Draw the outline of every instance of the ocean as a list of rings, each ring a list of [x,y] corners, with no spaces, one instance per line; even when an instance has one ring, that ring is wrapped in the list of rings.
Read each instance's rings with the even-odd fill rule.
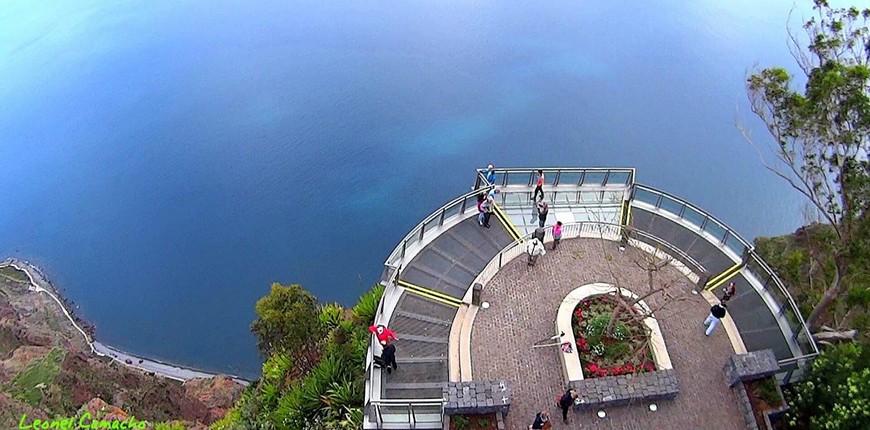
[[[260,1],[38,2],[11,0],[0,5],[0,257],[11,256],[36,262],[96,329],[99,341],[129,352],[210,371],[257,377],[261,364],[250,329],[255,301],[275,282],[301,284],[323,301],[349,305],[378,278],[388,253],[418,221],[473,185],[475,166],[636,166],[638,181],[674,193],[706,209],[749,238],[791,232],[805,220],[799,196],[763,167],[757,150],[740,136],[738,121],[762,148],[771,141],[749,110],[743,82],[752,68],[776,65],[796,70],[786,45],[790,3],[741,0],[727,2],[445,1]],[[797,27],[808,8],[801,4],[791,21]]]

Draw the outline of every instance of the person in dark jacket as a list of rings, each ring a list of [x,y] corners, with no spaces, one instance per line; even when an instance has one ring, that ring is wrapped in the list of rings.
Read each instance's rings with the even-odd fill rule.
[[[732,280],[723,290],[723,295],[721,299],[721,303],[724,304],[728,302],[736,293],[736,284]]]
[[[569,389],[562,396],[559,401],[559,406],[562,410],[563,419],[566,424],[568,423],[568,419],[567,414],[570,407],[574,404],[574,400],[578,397],[578,393],[573,389]]]
[[[383,351],[381,355],[384,365],[386,369],[387,373],[391,373],[392,370],[397,369],[397,365],[395,353],[396,353],[396,347],[391,343],[389,343],[383,347]]]
[[[720,324],[722,318],[724,318],[727,312],[725,303],[721,303],[715,305],[711,307],[710,314],[704,321],[704,326],[707,327],[705,332],[706,336],[710,336],[718,325]]]
[[[548,214],[548,205],[542,198],[537,204],[537,208],[539,223],[539,227],[543,228],[545,224]]]
[[[551,427],[549,420],[549,415],[547,411],[543,410],[537,414],[533,423],[530,429],[540,430]]]

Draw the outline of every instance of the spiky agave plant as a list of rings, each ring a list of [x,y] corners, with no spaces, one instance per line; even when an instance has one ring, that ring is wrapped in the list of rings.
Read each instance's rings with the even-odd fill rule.
[[[335,303],[331,303],[320,306],[319,320],[324,329],[328,331],[333,329],[339,325],[344,319],[345,311],[343,307]]]
[[[378,283],[369,291],[362,295],[356,305],[353,307],[352,311],[360,324],[368,325],[372,324],[382,295],[384,291],[384,287]]]

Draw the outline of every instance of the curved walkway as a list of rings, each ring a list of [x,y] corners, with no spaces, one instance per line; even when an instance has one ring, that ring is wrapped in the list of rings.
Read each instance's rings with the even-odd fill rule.
[[[567,293],[578,286],[593,282],[614,282],[611,266],[621,286],[646,285],[646,272],[635,264],[641,252],[631,247],[621,254],[614,243],[598,239],[564,240],[557,251],[549,251],[532,267],[528,267],[522,255],[505,266],[484,288],[483,299],[491,304],[491,308],[477,312],[472,333],[472,365],[475,380],[506,380],[512,391],[512,406],[506,421],[508,429],[526,430],[537,410],[548,407],[552,417],[558,418],[553,428],[596,429],[686,429],[703,428],[728,430],[745,428],[735,397],[725,383],[722,368],[727,358],[734,353],[722,327],[708,339],[703,333],[702,321],[708,315],[709,305],[701,296],[691,294],[692,283],[673,268],[667,267],[659,271],[658,282],[670,282],[684,300],[657,314],[663,334],[679,383],[680,393],[675,400],[659,402],[658,412],[650,412],[645,404],[609,408],[605,419],[599,419],[592,413],[570,414],[570,426],[561,425],[561,414],[554,405],[556,395],[565,389],[557,348],[531,350],[533,342],[553,335],[556,311]],[[662,296],[658,294],[645,300],[653,307],[658,306]],[[613,256],[609,265],[604,253]]]

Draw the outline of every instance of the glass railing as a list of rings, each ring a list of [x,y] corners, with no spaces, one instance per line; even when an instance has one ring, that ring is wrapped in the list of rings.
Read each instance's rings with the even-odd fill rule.
[[[620,241],[625,240],[628,244],[643,243],[655,251],[663,253],[678,261],[698,277],[706,271],[704,267],[690,256],[677,247],[660,238],[641,230],[625,228],[617,224],[593,221],[584,221],[575,223],[563,224],[562,240],[581,237],[590,238],[596,238],[613,241]],[[517,241],[512,242],[497,254],[482,270],[474,282],[484,284],[490,281],[501,268],[515,258],[525,252],[526,241],[532,237],[533,233],[529,233],[522,237],[524,243]],[[552,225],[544,228],[546,242],[552,241]]]
[[[769,266],[753,249],[749,253],[749,257],[744,271],[749,273],[762,285],[764,290],[769,294],[768,298],[773,306],[772,310],[780,323],[784,323],[790,330],[789,340],[798,346],[800,353],[788,360],[793,360],[818,355],[818,349],[810,334],[803,318],[796,303],[782,282]]]
[[[427,233],[431,233],[444,224],[445,220],[464,214],[468,210],[472,210],[477,211],[477,198],[478,194],[489,191],[493,186],[487,186],[472,191],[454,199],[432,213],[412,229],[397,246],[386,260],[385,265],[390,266],[397,267],[399,263],[405,256],[408,248],[424,238]]]
[[[748,250],[752,248],[751,244],[724,223],[703,210],[671,194],[640,184],[635,184],[632,193],[632,199],[652,206],[684,221],[692,225],[699,231],[711,236],[718,245],[726,247],[736,255],[741,256]]]
[[[443,422],[444,403],[442,399],[417,399],[412,401],[406,400],[386,400],[372,401],[370,404],[376,423],[379,427],[385,424],[406,425],[412,430],[419,427],[426,428],[431,428]]]
[[[642,202],[681,220],[693,227],[699,235],[711,237],[714,243],[729,250],[740,258],[745,258],[746,264],[744,270],[748,271],[767,294],[773,306],[772,312],[779,322],[785,324],[789,329],[787,334],[792,345],[798,345],[800,352],[790,359],[781,360],[782,364],[818,355],[818,349],[811,337],[799,309],[783,283],[769,266],[756,254],[752,245],[728,226],[703,210],[671,194],[640,184],[635,184],[632,192],[633,200]]]
[[[612,186],[630,186],[634,183],[635,169],[631,168],[542,168],[545,179],[544,187],[573,186],[595,186],[599,187]],[[500,186],[533,186],[537,178],[539,169],[527,168],[496,168],[495,185]],[[475,184],[475,189],[488,185],[485,177],[482,173],[483,169],[479,169]]]

